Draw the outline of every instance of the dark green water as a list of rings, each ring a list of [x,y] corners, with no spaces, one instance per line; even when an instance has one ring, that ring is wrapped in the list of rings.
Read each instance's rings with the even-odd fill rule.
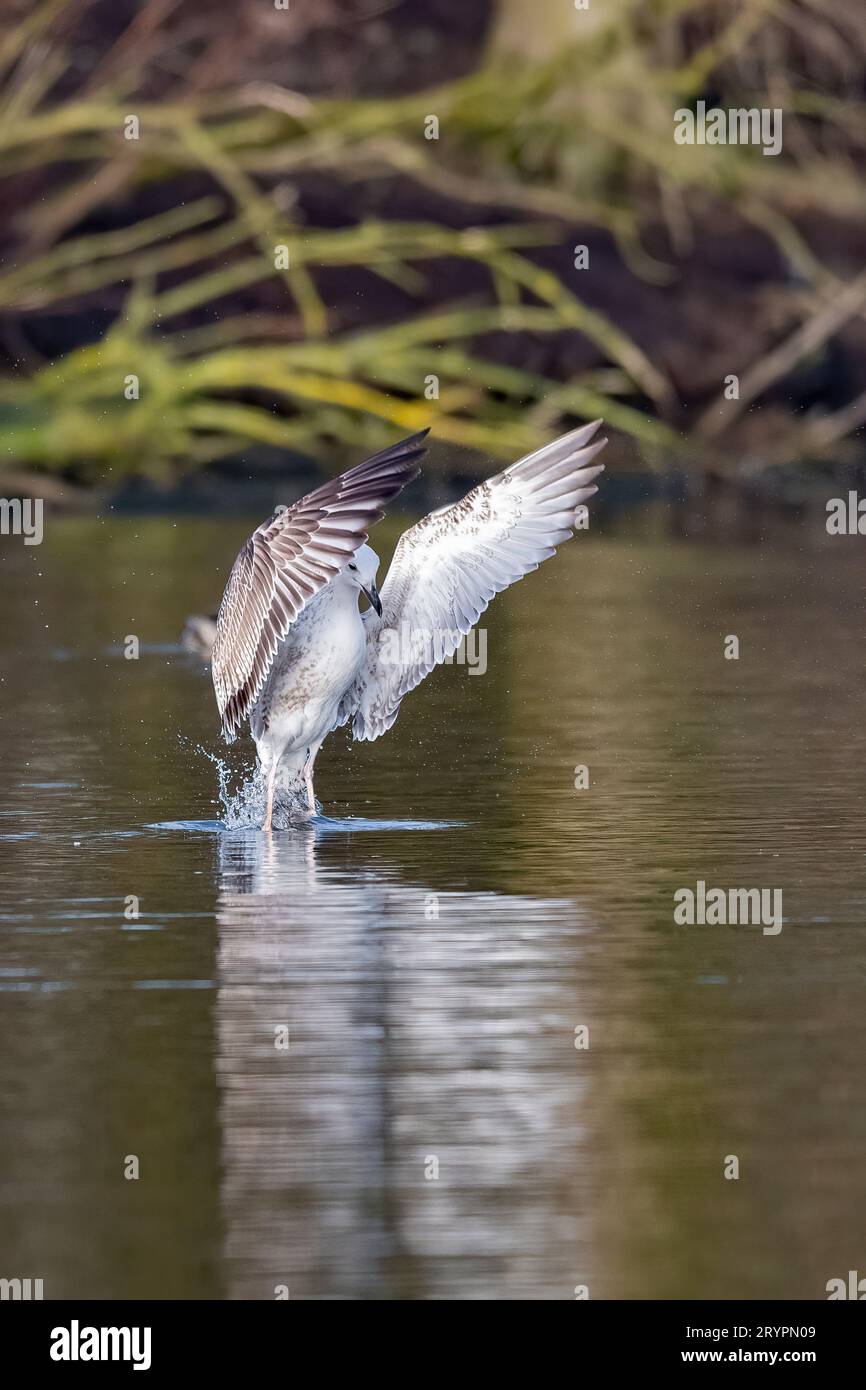
[[[284,1284],[292,1297],[525,1298],[621,1297],[824,1298],[827,1279],[865,1268],[866,849],[862,539],[820,543],[821,518],[767,544],[698,545],[658,536],[584,536],[494,604],[487,616],[488,673],[445,667],[407,699],[393,733],[369,746],[334,735],[317,761],[317,789],[329,819],[299,833],[219,832],[216,768],[195,746],[220,754],[211,684],[201,665],[173,647],[188,612],[212,610],[247,522],[48,521],[42,547],[2,538],[0,681],[0,1277],[43,1277],[46,1297],[270,1297]],[[784,927],[772,937],[756,926],[676,926],[673,893],[702,879],[710,886],[783,889]],[[739,635],[740,660],[723,659],[726,635]],[[589,789],[574,789],[576,765],[589,765]],[[127,635],[142,643],[138,661],[122,655]],[[739,1179],[723,1176],[728,1155],[739,1158]],[[129,1155],[138,1157],[138,1180],[123,1177]]]

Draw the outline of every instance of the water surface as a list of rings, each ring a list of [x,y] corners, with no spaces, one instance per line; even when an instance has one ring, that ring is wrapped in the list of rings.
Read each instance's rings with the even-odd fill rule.
[[[43,1277],[46,1297],[272,1298],[280,1285],[294,1297],[569,1299],[584,1284],[592,1297],[823,1297],[827,1279],[864,1266],[866,887],[863,564],[856,537],[821,544],[821,519],[752,543],[690,544],[651,530],[581,538],[490,608],[486,675],[444,667],[408,698],[393,732],[372,746],[334,735],[317,760],[324,820],[268,839],[252,828],[225,832],[213,756],[222,754],[208,674],[174,645],[188,612],[212,610],[247,521],[52,520],[41,548],[2,538],[0,666],[0,1276]],[[782,888],[785,922],[777,937],[753,927],[676,926],[673,893],[700,880],[716,886]],[[249,742],[231,750],[235,772],[252,763]],[[740,660],[723,658],[728,635],[740,637]],[[140,640],[138,660],[123,656],[128,636]],[[575,789],[577,766],[588,766],[589,788]],[[739,1158],[739,1180],[723,1176],[730,1155]]]

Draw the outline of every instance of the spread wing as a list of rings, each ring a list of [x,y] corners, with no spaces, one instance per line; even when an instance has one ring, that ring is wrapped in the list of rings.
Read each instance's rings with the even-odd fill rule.
[[[426,430],[408,438],[327,483],[259,526],[242,548],[235,560],[219,610],[212,656],[212,677],[226,741],[232,742],[262,690],[281,640],[309,600],[341,571],[367,537],[369,528],[383,516],[383,509],[417,473],[416,463],[425,450]]]
[[[596,421],[556,440],[475,488],[460,502],[430,514],[401,537],[381,592],[382,615],[364,614],[368,633],[366,662],[340,707],[338,724],[353,716],[353,737],[362,740],[375,740],[394,725],[401,700],[437,665],[452,655],[494,596],[554,554],[556,546],[572,536],[576,507],[598,491],[593,481],[604,465],[588,466],[608,441],[589,442],[602,422]]]

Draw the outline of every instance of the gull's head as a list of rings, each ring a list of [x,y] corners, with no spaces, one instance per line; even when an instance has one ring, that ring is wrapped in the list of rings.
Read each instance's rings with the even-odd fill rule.
[[[370,546],[363,544],[354,553],[345,572],[351,583],[366,595],[368,600],[379,616],[383,613],[376,583],[376,578],[379,566],[379,558]]]

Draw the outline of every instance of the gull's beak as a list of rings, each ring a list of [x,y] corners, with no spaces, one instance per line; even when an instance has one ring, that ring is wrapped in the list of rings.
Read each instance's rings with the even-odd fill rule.
[[[380,597],[375,583],[371,583],[370,587],[361,586],[363,592],[379,617],[382,617],[382,606]]]

